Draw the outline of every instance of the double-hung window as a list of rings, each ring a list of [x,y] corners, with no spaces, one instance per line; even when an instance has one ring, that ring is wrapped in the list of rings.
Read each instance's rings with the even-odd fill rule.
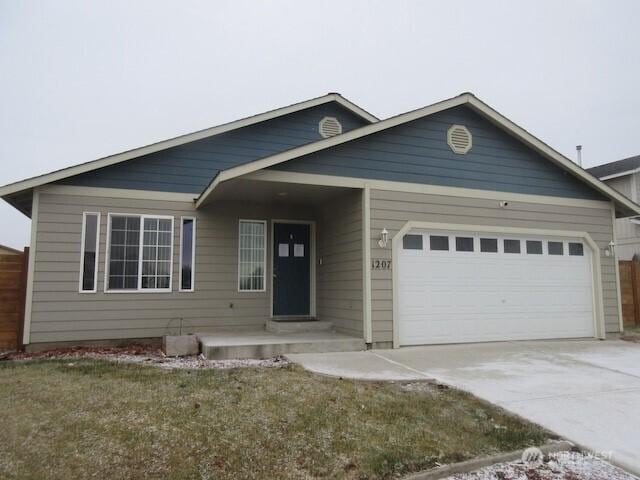
[[[142,215],[118,214],[109,214],[109,236],[106,272],[107,291],[171,291],[172,279],[173,233],[173,217]]]
[[[265,291],[266,287],[265,275],[266,265],[266,222],[258,220],[239,220],[239,276],[238,285],[239,291]]]

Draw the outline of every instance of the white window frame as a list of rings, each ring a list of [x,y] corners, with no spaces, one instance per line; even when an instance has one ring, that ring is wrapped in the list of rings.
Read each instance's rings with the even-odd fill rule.
[[[266,276],[267,254],[268,247],[267,242],[267,220],[247,219],[241,219],[238,220],[238,256],[237,261],[238,273],[237,288],[239,293],[254,293],[265,292],[267,291],[266,282]],[[243,222],[263,223],[263,236],[264,254],[262,263],[263,267],[263,285],[262,289],[241,289],[241,278],[240,257],[241,241],[240,243],[241,227]]]
[[[104,293],[163,293],[172,292],[173,282],[174,250],[174,245],[175,241],[174,236],[174,217],[165,215],[109,212],[107,224],[107,236],[105,260],[105,270]],[[109,289],[108,284],[110,253],[110,243],[112,219],[115,216],[140,217],[139,259],[138,257],[138,280],[136,289]],[[170,254],[169,287],[165,289],[142,289],[142,264],[144,237],[144,222],[145,218],[160,219],[167,219],[171,220],[171,237]]]
[[[97,293],[98,270],[99,260],[100,227],[101,217],[100,212],[83,212],[81,241],[80,262],[79,283],[78,292],[83,294],[90,293]],[[83,290],[84,259],[85,255],[86,220],[88,215],[96,215],[97,217],[96,239],[95,254],[94,277],[94,288],[91,290]]]
[[[178,287],[180,292],[195,292],[195,259],[196,237],[197,222],[196,217],[190,216],[180,216],[180,255]],[[191,289],[182,289],[183,250],[184,232],[184,220],[192,220],[193,224],[192,231],[192,247],[191,270]]]

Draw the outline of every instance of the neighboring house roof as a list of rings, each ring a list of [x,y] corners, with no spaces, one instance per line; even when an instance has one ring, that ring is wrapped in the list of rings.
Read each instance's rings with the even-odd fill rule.
[[[177,137],[88,162],[10,184],[0,187],[0,197],[5,196],[101,168],[102,168],[166,149],[234,130],[330,102],[336,102],[369,122],[378,122],[377,118],[337,93],[329,93],[329,94],[285,107],[273,110],[217,126]]]
[[[470,93],[464,93],[458,96],[443,101],[350,131],[346,133],[295,148],[258,160],[222,171],[213,179],[205,191],[201,194],[196,203],[196,207],[203,204],[214,189],[222,182],[316,152],[330,148],[400,125],[458,106],[464,105],[469,107],[528,146],[607,197],[615,201],[629,215],[640,215],[640,206],[593,176],[570,160],[505,117]]]
[[[0,244],[0,254],[21,254],[24,253],[16,249]]]
[[[640,155],[635,156],[597,166],[587,169],[587,171],[596,177],[602,180],[605,180],[632,174],[640,171]]]

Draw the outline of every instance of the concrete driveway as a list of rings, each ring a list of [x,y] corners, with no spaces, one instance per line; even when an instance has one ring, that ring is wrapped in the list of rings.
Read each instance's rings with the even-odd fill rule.
[[[640,473],[640,345],[622,341],[545,341],[413,347],[390,350],[375,350],[364,352],[289,355],[290,359],[317,373],[368,380],[403,380],[432,379],[463,389],[539,424],[597,453],[611,455],[610,461],[636,474]]]

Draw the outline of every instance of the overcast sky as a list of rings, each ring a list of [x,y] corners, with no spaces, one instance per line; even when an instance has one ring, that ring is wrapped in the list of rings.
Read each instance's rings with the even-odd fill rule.
[[[158,1],[0,1],[0,185],[108,155],[335,91],[383,119],[469,90],[569,158],[575,158],[575,144],[583,144],[585,167],[640,154],[640,38],[638,1],[384,1]],[[0,243],[20,248],[29,242],[29,220],[2,201],[0,208]]]

